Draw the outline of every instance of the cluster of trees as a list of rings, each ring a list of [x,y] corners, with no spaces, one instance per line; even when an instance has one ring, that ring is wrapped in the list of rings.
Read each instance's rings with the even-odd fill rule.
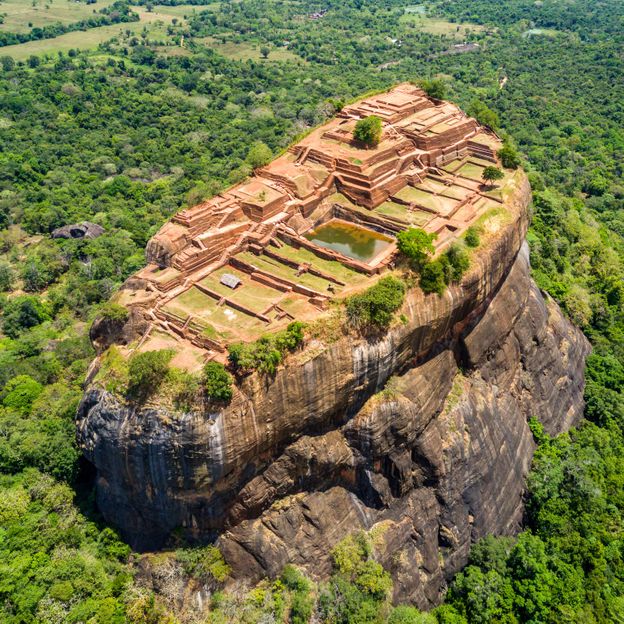
[[[228,361],[233,371],[239,375],[246,375],[256,370],[262,374],[273,375],[288,353],[297,349],[303,343],[305,324],[299,321],[292,321],[285,330],[271,334],[264,335],[254,342],[250,343],[234,343],[228,346]]]
[[[395,312],[402,306],[406,292],[406,285],[403,280],[392,276],[388,276],[383,278],[363,292],[351,296],[345,301],[347,318],[350,325],[362,331],[386,329],[394,318]]]
[[[91,17],[75,22],[65,24],[60,22],[48,26],[34,27],[26,32],[10,32],[6,31],[0,32],[0,47],[19,44],[26,42],[52,38],[69,32],[80,31],[107,25],[138,21],[139,17],[137,13],[133,12],[127,0],[117,0],[110,5],[105,7]]]
[[[399,250],[409,261],[411,268],[419,273],[419,285],[425,294],[436,293],[441,296],[450,283],[459,281],[470,265],[470,259],[464,246],[473,247],[478,246],[480,241],[477,229],[473,227],[468,230],[465,240],[465,245],[459,242],[453,243],[448,249],[432,261],[431,257],[435,251],[434,242],[437,238],[437,234],[427,232],[419,228],[409,228],[397,233],[397,246]]]
[[[354,139],[364,144],[365,146],[370,147],[378,145],[381,139],[382,133],[382,123],[380,118],[374,115],[370,116],[360,120],[356,123],[353,134]]]

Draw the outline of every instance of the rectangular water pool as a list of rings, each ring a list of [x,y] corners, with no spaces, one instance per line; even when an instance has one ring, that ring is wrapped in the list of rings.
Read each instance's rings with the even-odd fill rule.
[[[305,234],[306,239],[318,245],[338,252],[350,258],[363,262],[369,262],[393,243],[392,239],[373,230],[339,220],[330,220]]]

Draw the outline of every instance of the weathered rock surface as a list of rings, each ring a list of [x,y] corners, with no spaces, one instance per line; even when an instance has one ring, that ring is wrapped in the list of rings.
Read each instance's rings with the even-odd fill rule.
[[[102,235],[105,231],[102,226],[86,221],[78,223],[65,225],[52,231],[51,236],[53,238],[58,238],[71,239],[69,238],[79,239],[83,238],[90,239],[96,238]]]
[[[437,603],[446,580],[465,564],[471,542],[489,533],[512,534],[521,525],[524,482],[535,445],[526,420],[537,416],[552,435],[573,425],[581,415],[583,379],[582,366],[588,347],[585,338],[564,319],[556,305],[547,302],[529,279],[526,252],[522,253],[478,324],[439,352],[392,381],[390,390],[372,397],[354,417],[338,430],[307,440],[303,438],[285,450],[269,469],[243,489],[237,504],[256,514],[260,499],[266,506],[279,500],[279,505],[267,509],[260,517],[241,522],[221,536],[221,547],[234,568],[251,577],[278,573],[288,561],[307,566],[312,575],[322,576],[331,570],[327,550],[351,530],[379,527],[381,560],[394,575],[396,599],[412,601],[424,607]],[[337,476],[324,468],[328,464],[342,472]],[[275,484],[275,471],[288,475]]]
[[[546,301],[530,279],[526,248],[520,252],[526,231],[529,188],[525,184],[509,204],[513,219],[500,231],[459,286],[449,288],[443,297],[410,291],[403,311],[408,319],[377,340],[344,338],[292,359],[271,380],[253,375],[242,383],[229,407],[214,413],[173,414],[157,408],[132,408],[94,385],[86,393],[78,413],[79,440],[86,455],[96,466],[98,505],[137,549],[159,548],[174,528],[191,538],[206,539],[216,536],[237,577],[251,578],[278,573],[288,560],[305,566],[317,577],[330,571],[329,549],[354,529],[377,527],[383,563],[392,571],[397,599],[410,600],[423,607],[437,603],[447,579],[465,563],[471,542],[488,533],[513,534],[521,521],[524,480],[535,447],[526,419],[536,415],[553,435],[575,424],[582,414],[583,364],[589,347],[584,337],[564,319],[555,304]]]

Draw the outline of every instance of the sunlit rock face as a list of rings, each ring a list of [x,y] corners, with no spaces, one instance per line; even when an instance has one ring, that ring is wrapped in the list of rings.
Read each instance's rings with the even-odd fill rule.
[[[330,572],[329,549],[354,529],[378,527],[380,558],[395,579],[395,598],[426,607],[438,603],[449,578],[465,563],[471,542],[486,534],[513,534],[521,524],[524,481],[535,446],[527,421],[535,415],[553,435],[577,423],[582,414],[583,366],[589,348],[587,340],[531,282],[525,239],[530,191],[525,179],[507,203],[511,216],[476,256],[466,277],[441,297],[411,290],[401,311],[407,321],[393,326],[385,335],[372,339],[349,337],[325,342],[317,340],[289,358],[272,379],[253,374],[241,382],[230,405],[214,413],[207,409],[181,414],[154,407],[135,408],[124,404],[93,383],[88,387],[78,413],[78,438],[86,456],[97,468],[97,501],[104,516],[138,549],[161,548],[174,530],[193,540],[217,540],[237,579],[277,574],[288,561],[301,565],[317,578]]]

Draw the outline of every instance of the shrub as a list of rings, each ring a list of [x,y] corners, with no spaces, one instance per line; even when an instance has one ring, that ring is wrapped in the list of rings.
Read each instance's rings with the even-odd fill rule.
[[[182,411],[190,411],[195,403],[200,389],[201,383],[199,376],[177,368],[171,367],[167,375],[167,394],[172,397],[175,409]]]
[[[420,85],[427,95],[433,98],[438,99],[444,99],[447,90],[446,83],[441,79],[431,79],[429,80],[424,80],[420,82]]]
[[[507,142],[503,146],[498,152],[498,156],[501,160],[503,166],[510,169],[517,169],[521,163],[520,156],[516,148],[512,144]]]
[[[281,582],[289,589],[293,592],[291,600],[290,616],[289,620],[291,624],[308,624],[312,615],[314,603],[310,592],[311,586],[307,578],[298,569],[291,565],[286,565],[282,571]]]
[[[467,230],[464,237],[465,242],[468,247],[475,248],[480,245],[480,237],[478,229],[474,226],[470,226]]]
[[[349,535],[341,540],[331,551],[331,555],[336,569],[341,573],[347,576],[351,576],[357,572],[362,562],[368,560],[372,552],[372,548],[367,535],[364,532],[360,531]]]
[[[7,303],[4,309],[3,316],[3,330],[5,334],[11,338],[17,338],[20,333],[25,330],[40,324],[45,321],[50,320],[51,316],[49,306],[37,297],[30,295],[23,295],[10,299]]]
[[[226,370],[222,363],[214,362],[209,362],[204,366],[203,373],[203,387],[208,398],[213,400],[226,402],[231,400],[233,394],[232,385],[232,377]]]
[[[310,588],[310,583],[302,572],[294,566],[288,563],[282,570],[281,579],[282,583],[289,589],[295,591],[308,591]]]
[[[433,243],[437,238],[437,234],[433,233],[429,234],[422,229],[411,227],[402,231],[397,234],[397,246],[400,252],[411,260],[415,268],[419,268],[425,264],[430,256],[435,252]]]
[[[269,147],[264,142],[258,141],[253,143],[248,152],[246,159],[247,163],[254,169],[267,165],[271,160],[273,155]]]
[[[201,580],[212,578],[218,582],[224,582],[230,574],[231,570],[230,566],[226,563],[219,548],[213,545],[208,546],[181,550],[176,551],[176,558],[182,565],[186,573],[195,578]]]
[[[234,343],[228,347],[228,360],[233,369],[240,374],[247,374],[255,370],[265,374],[274,374],[288,351],[293,351],[303,343],[305,323],[294,321],[284,330],[271,335],[265,335],[253,343]]]
[[[43,391],[43,386],[28,375],[18,375],[9,381],[5,386],[2,392],[2,404],[6,407],[13,409],[25,415],[30,413],[33,403]]]
[[[143,352],[132,356],[129,362],[129,392],[135,396],[144,397],[154,392],[161,384],[169,371],[169,363],[174,354],[173,350],[168,349],[164,350],[159,350]]]
[[[391,276],[384,278],[364,292],[353,296],[347,299],[346,303],[348,320],[353,326],[362,328],[369,327],[385,328],[389,325],[393,317],[394,312],[400,308],[403,303],[406,290],[406,286],[403,281]]]
[[[110,302],[101,307],[100,311],[101,317],[106,320],[110,321],[121,322],[125,322],[129,315],[128,309],[121,305],[114,303]]]
[[[373,115],[357,121],[353,134],[354,138],[368,146],[375,146],[379,144],[382,134],[382,123],[380,118],[374,115]]]
[[[468,268],[469,268],[470,262],[468,255],[463,247],[457,244],[452,244],[445,254],[448,260],[451,269],[450,274],[450,281],[459,281]]]
[[[388,594],[392,587],[392,581],[389,575],[380,564],[375,561],[372,557],[373,552],[369,536],[365,533],[360,531],[346,537],[337,544],[331,552],[335,567],[340,575],[346,580],[353,583],[363,594],[373,597],[377,601],[383,601]]]
[[[449,263],[447,258],[443,255],[422,267],[420,277],[420,287],[427,294],[436,292],[441,296],[444,292],[448,281],[447,274],[447,270]]]
[[[14,280],[14,275],[13,271],[11,267],[8,263],[4,262],[0,262],[0,292],[8,291],[12,289]]]
[[[393,609],[388,619],[388,624],[437,624],[437,620],[434,615],[420,612],[417,608],[410,606],[402,605]]]

